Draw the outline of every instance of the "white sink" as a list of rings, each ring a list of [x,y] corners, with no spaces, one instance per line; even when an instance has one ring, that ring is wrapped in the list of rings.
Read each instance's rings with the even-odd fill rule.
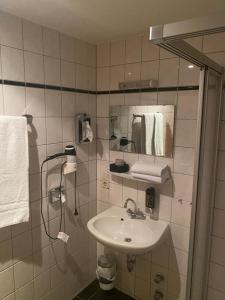
[[[116,250],[124,252],[127,254],[142,254],[147,252],[151,250],[157,246],[164,238],[169,227],[168,223],[163,221],[155,220],[151,220],[148,215],[145,220],[132,219],[126,214],[126,209],[113,206],[102,213],[101,213],[89,220],[87,227],[89,231],[99,242]]]

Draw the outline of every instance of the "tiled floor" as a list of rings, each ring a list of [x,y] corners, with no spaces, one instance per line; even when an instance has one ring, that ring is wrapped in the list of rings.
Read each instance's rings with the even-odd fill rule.
[[[99,284],[97,280],[96,280],[93,282],[84,290],[77,296],[72,300],[76,300],[120,300],[134,300],[134,299],[124,294],[116,289],[114,289],[110,291],[104,291],[99,288]]]

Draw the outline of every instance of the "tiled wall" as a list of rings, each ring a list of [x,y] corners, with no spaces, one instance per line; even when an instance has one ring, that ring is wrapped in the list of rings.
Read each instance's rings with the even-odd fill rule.
[[[223,109],[222,119],[221,124],[221,134],[219,152],[219,158],[217,176],[216,197],[215,201],[214,214],[214,219],[212,241],[210,270],[209,275],[209,279],[208,300],[212,300],[216,299],[220,300],[225,299],[225,172],[224,174],[225,166],[225,110]],[[221,33],[210,36],[204,38],[204,52],[220,64],[225,67],[225,33]]]
[[[96,249],[95,244],[86,231],[86,221],[96,213],[96,154],[95,143],[78,147],[78,161],[77,192],[80,217],[73,219],[75,185],[73,175],[66,180],[67,203],[65,209],[65,231],[70,234],[70,240],[66,248],[61,242],[50,242],[45,236],[40,216],[40,162],[48,155],[62,150],[65,145],[74,142],[74,129],[73,116],[79,112],[89,112],[92,116],[94,125],[96,114],[98,123],[97,142],[97,188],[98,210],[101,211],[113,204],[122,206],[126,198],[131,197],[137,201],[139,207],[144,210],[145,190],[149,185],[123,179],[110,178],[110,189],[104,189],[101,184],[110,161],[122,156],[131,165],[135,160],[142,159],[157,163],[167,163],[171,166],[173,181],[160,190],[159,207],[159,218],[171,222],[171,238],[153,252],[137,258],[137,262],[134,272],[128,273],[126,269],[125,256],[117,254],[119,264],[118,287],[138,299],[151,299],[156,288],[162,290],[169,300],[184,299],[185,284],[187,271],[188,242],[190,219],[196,123],[198,99],[198,91],[99,95],[97,99],[97,112],[95,95],[90,94],[63,92],[58,90],[6,85],[0,85],[0,113],[7,115],[20,115],[27,112],[34,116],[33,124],[29,129],[30,157],[30,181],[31,219],[29,223],[0,229],[0,299],[8,300],[57,299],[66,299],[75,294],[93,278],[96,265]],[[198,68],[188,69],[188,63],[149,43],[146,35],[99,45],[97,53],[97,74],[95,46],[83,42],[4,13],[0,13],[1,79],[91,90],[96,90],[96,74],[98,91],[118,89],[118,82],[123,80],[158,79],[160,86],[170,86],[198,84]],[[125,154],[109,151],[108,128],[109,105],[123,105],[176,104],[175,141],[174,159],[168,159],[132,154]],[[224,143],[225,139],[225,116],[223,116],[215,212],[209,288],[209,299],[224,299],[225,253],[224,213],[225,169]],[[225,66],[225,34],[215,35],[189,40],[194,46]],[[44,178],[48,172],[48,189],[58,184],[59,160],[56,164],[50,162],[44,172]],[[56,233],[59,217],[58,207],[45,207],[45,213],[49,215],[51,232]],[[164,275],[165,281],[158,287],[154,282],[154,275],[159,272]]]
[[[0,229],[0,299],[8,300],[69,299],[90,282],[93,278],[96,265],[96,245],[87,232],[86,223],[89,218],[96,214],[96,142],[77,147],[78,166],[77,179],[77,198],[79,209],[79,217],[73,216],[75,187],[73,174],[68,176],[65,182],[67,201],[64,208],[64,224],[65,230],[70,236],[67,246],[60,241],[51,241],[46,237],[40,214],[40,164],[46,156],[58,152],[62,152],[65,145],[75,143],[74,115],[79,112],[88,112],[92,115],[94,128],[96,113],[96,96],[91,94],[67,92],[58,90],[8,85],[0,85],[0,113],[4,115],[20,115],[28,113],[33,115],[33,124],[28,126],[29,136],[30,168],[30,222]],[[96,47],[52,30],[4,13],[0,13],[0,34],[1,66],[0,73],[1,79],[91,90],[96,90]],[[44,198],[44,215],[49,218],[50,231],[53,235],[57,234],[60,212],[58,206],[47,205],[47,198]],[[49,162],[44,171],[44,178],[47,177],[48,189],[57,186],[59,182],[59,169],[61,160]]]
[[[164,295],[163,299],[176,300],[184,299],[187,267],[192,189],[195,140],[198,99],[198,91],[181,91],[177,92],[171,92],[98,95],[97,100],[97,127],[98,131],[97,150],[97,186],[98,211],[102,211],[111,205],[123,206],[125,200],[130,197],[136,201],[140,209],[145,210],[145,191],[149,184],[118,178],[113,175],[110,179],[110,189],[102,188],[102,181],[106,176],[104,171],[115,158],[123,158],[131,165],[139,159],[158,164],[168,164],[171,168],[173,180],[165,184],[159,191],[159,219],[170,221],[171,236],[165,243],[146,255],[138,256],[135,269],[132,273],[128,273],[126,266],[126,256],[117,253],[119,270],[117,284],[120,289],[139,300],[152,299],[156,289],[161,290]],[[153,79],[159,80],[159,86],[163,87],[170,86],[199,85],[199,68],[188,69],[188,63],[157,47],[148,42],[148,36],[144,35],[121,41],[99,45],[97,52],[97,84],[98,90],[111,90],[118,89],[118,82],[126,80]],[[108,133],[109,113],[109,105],[145,105],[150,104],[176,104],[174,140],[174,158],[156,158],[149,156],[109,151]],[[163,282],[157,285],[154,281],[156,273],[161,273],[165,278]],[[201,37],[189,41],[197,46],[201,46]],[[104,250],[99,245],[99,252]]]
[[[131,197],[136,200],[139,206],[144,210],[144,189],[148,186],[142,184],[124,180],[111,179],[110,190],[103,189],[101,183],[104,176],[104,171],[108,166],[109,162],[119,157],[123,157],[127,161],[131,163],[140,158],[159,163],[167,162],[173,170],[173,186],[164,188],[160,192],[160,203],[159,218],[170,221],[172,237],[171,241],[145,256],[139,256],[135,270],[131,275],[126,271],[125,257],[117,254],[119,263],[119,278],[117,283],[120,288],[138,299],[151,299],[155,285],[152,281],[155,273],[159,272],[164,274],[166,278],[165,284],[159,288],[167,295],[167,299],[184,299],[184,293],[187,268],[188,244],[188,235],[191,209],[190,205],[192,190],[193,158],[195,139],[197,100],[198,92],[164,92],[162,93],[150,93],[128,94],[98,96],[97,102],[98,132],[98,148],[97,175],[98,191],[97,195],[98,201],[98,210],[101,211],[113,204],[121,206],[126,198]],[[145,79],[159,79],[159,86],[187,85],[198,84],[198,71],[187,68],[188,63],[175,57],[164,50],[157,47],[148,42],[147,36],[139,36],[131,39],[99,45],[97,53],[97,85],[99,90],[118,89],[118,81]],[[175,151],[173,160],[147,157],[133,154],[127,154],[123,155],[117,152],[110,152],[108,148],[108,132],[106,128],[108,113],[108,106],[121,104],[130,105],[137,104],[141,105],[152,104],[173,104],[177,105],[175,128]],[[224,199],[225,189],[225,115],[223,111],[221,126],[221,133],[215,207],[209,279],[208,300],[225,299],[225,220],[225,203]],[[225,33],[221,33],[198,38],[191,39],[187,41],[221,65],[225,67]],[[104,250],[99,245],[99,251]]]

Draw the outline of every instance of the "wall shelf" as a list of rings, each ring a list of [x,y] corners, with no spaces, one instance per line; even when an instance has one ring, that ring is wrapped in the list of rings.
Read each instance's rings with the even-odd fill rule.
[[[114,176],[127,179],[141,182],[149,183],[153,185],[159,185],[164,184],[168,179],[169,181],[169,178],[164,182],[159,183],[150,181],[148,180],[139,179],[132,176],[131,173],[127,172],[128,173],[121,173],[111,172],[110,170],[106,170],[106,173],[112,176]]]

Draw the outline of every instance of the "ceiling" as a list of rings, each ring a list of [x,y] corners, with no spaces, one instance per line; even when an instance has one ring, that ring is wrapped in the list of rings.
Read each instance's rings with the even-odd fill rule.
[[[225,10],[225,0],[0,0],[0,9],[35,22],[55,29],[78,38],[95,43],[122,38],[138,33],[147,32],[150,25],[155,25],[178,21],[186,19],[217,13]]]

